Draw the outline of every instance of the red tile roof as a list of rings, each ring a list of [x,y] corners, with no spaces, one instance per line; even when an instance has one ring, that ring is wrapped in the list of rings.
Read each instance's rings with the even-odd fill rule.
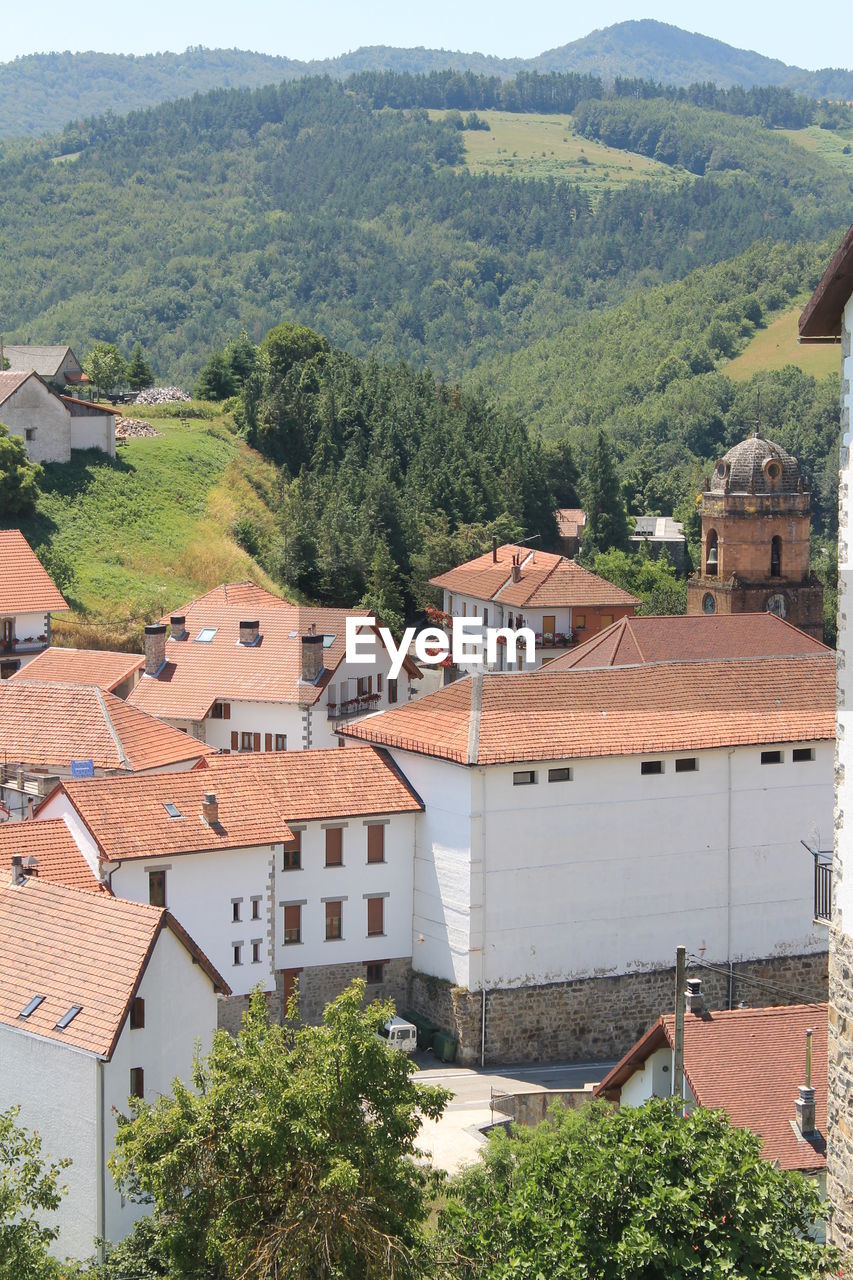
[[[212,748],[159,721],[114,696],[91,685],[78,685],[17,678],[0,683],[0,755],[4,761],[47,768],[69,769],[71,759],[91,759],[96,769],[136,772],[191,761],[212,753]]]
[[[68,610],[68,605],[19,530],[0,530],[0,564],[2,568],[0,575],[0,614],[12,614],[35,613]],[[0,378],[11,376],[0,374]]]
[[[766,612],[749,614],[714,615],[632,616],[618,620],[582,644],[556,658],[548,664],[549,672],[574,668],[616,666],[665,661],[701,661],[823,653],[831,652],[827,647],[784,620]]]
[[[554,512],[560,538],[568,538],[577,537],[582,532],[585,525],[585,515],[583,510],[579,508],[557,508]]]
[[[39,880],[92,892],[109,892],[108,887],[96,878],[77,845],[68,827],[62,818],[40,821],[17,821],[0,824],[0,885],[8,882],[12,856],[35,859]]]
[[[786,1169],[816,1171],[825,1168],[825,1138],[827,1126],[827,1004],[810,1004],[685,1015],[684,1056],[685,1076],[698,1106],[725,1110],[734,1126],[752,1130],[763,1139],[763,1156]],[[598,1096],[617,1096],[625,1082],[663,1044],[674,1045],[674,1015],[663,1016],[594,1090]],[[812,1082],[816,1095],[816,1125],[821,1137],[813,1142],[801,1138],[792,1126],[799,1086],[805,1084],[806,1030],[812,1029]]]
[[[830,651],[810,655],[700,663],[662,663],[639,666],[553,671],[551,665],[536,673],[490,674],[458,681],[433,694],[339,730],[352,738],[471,764],[481,764],[634,754],[794,741],[833,740],[835,733],[835,657]],[[481,684],[481,705],[472,711],[472,691]]]
[[[295,605],[269,593],[251,582],[223,585],[172,613],[185,616],[189,639],[166,641],[166,665],[157,677],[144,676],[130,695],[129,703],[161,718],[203,719],[216,699],[307,704],[318,702],[345,655],[345,621],[348,616],[366,616],[366,611]],[[317,633],[334,638],[323,653],[324,673],[315,685],[301,680],[301,638],[315,625]],[[239,645],[239,622],[254,619],[260,624],[260,641],[254,646]],[[195,639],[204,627],[216,628],[212,640],[204,644]],[[410,676],[421,675],[412,663],[406,663]]]
[[[216,989],[228,994],[227,984],[167,911],[101,894],[88,893],[27,877],[23,885],[0,888],[0,1024],[93,1053],[107,1059],[111,1056],[161,930],[169,927],[204,968]],[[36,994],[46,997],[26,1020],[19,1015]],[[81,1009],[64,1030],[57,1028],[57,1023],[75,1004]]]
[[[93,650],[83,650],[52,646],[45,650],[13,676],[13,680],[40,681],[93,685],[103,690],[111,692],[144,665],[144,658],[138,654]]]
[[[513,544],[504,544],[495,553],[489,552],[430,580],[432,584],[446,590],[486,601],[494,601],[517,607],[569,607],[621,605],[638,606],[641,602],[629,593],[583,568],[574,561],[559,555]],[[521,557],[519,582],[512,581],[513,557]]]

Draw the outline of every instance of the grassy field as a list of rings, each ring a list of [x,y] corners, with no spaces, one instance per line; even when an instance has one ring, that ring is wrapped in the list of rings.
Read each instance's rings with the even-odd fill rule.
[[[249,515],[254,525],[273,536],[275,471],[230,431],[224,422],[155,417],[153,423],[160,435],[133,439],[119,445],[115,462],[91,451],[75,456],[70,464],[46,465],[37,513],[20,526],[32,545],[45,544],[73,570],[73,582],[65,594],[74,610],[72,618],[56,616],[56,639],[69,644],[105,644],[136,647],[143,624],[223,581],[251,578],[272,588],[273,584],[254,561],[233,539],[236,517]]]
[[[835,131],[825,130],[817,126],[810,126],[800,130],[785,130],[781,131],[794,142],[810,151],[818,154],[826,161],[840,168],[853,179],[853,129]]]
[[[606,190],[617,190],[634,181],[652,178],[668,184],[684,181],[688,175],[667,165],[637,154],[608,147],[574,134],[571,117],[488,111],[482,111],[477,114],[489,122],[490,130],[468,130],[464,132],[467,166],[471,172],[486,172],[523,178],[552,178],[577,184],[595,199]],[[444,115],[443,111],[431,111],[433,117]]]
[[[840,366],[840,348],[835,345],[799,345],[797,341],[799,316],[806,299],[802,303],[782,314],[765,328],[758,330],[743,352],[720,370],[735,381],[745,381],[758,371],[779,369],[788,364],[793,364],[817,378],[838,373]]]

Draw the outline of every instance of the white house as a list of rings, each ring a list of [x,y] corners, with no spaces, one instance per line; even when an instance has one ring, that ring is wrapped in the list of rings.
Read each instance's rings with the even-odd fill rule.
[[[812,999],[825,993],[826,927],[814,921],[812,850],[825,849],[831,837],[835,665],[830,652],[807,655],[474,677],[347,729],[351,738],[385,746],[426,806],[416,834],[413,967],[419,972],[446,983],[423,984],[419,1004],[442,1025],[455,1024],[466,1060],[617,1055],[666,1004],[677,944],[720,968],[718,999],[756,1001],[748,976],[761,974]]]
[[[19,530],[0,530],[0,650],[0,680],[7,679],[50,645],[50,613],[68,611],[68,605]]]
[[[106,1164],[114,1144],[118,1115],[127,1114],[130,1094],[153,1100],[170,1090],[176,1076],[189,1082],[196,1048],[208,1052],[216,1023],[217,993],[228,992],[225,982],[168,911],[46,882],[24,873],[16,863],[12,881],[0,890],[0,1107],[20,1106],[19,1124],[39,1133],[45,1158],[72,1160],[63,1177],[68,1189],[57,1213],[46,1218],[60,1229],[54,1248],[55,1256],[85,1259],[94,1254],[96,1238],[119,1242],[146,1208],[121,1198]]]
[[[832,868],[833,906],[829,945],[829,1066],[827,1190],[834,1209],[830,1230],[834,1244],[853,1254],[853,978],[853,728],[853,619],[851,615],[853,556],[850,533],[853,517],[853,420],[853,229],[851,225],[799,320],[800,342],[840,342],[841,346],[841,440],[839,488],[837,737],[835,842]]]
[[[171,616],[169,639],[164,621],[145,628],[145,671],[128,702],[186,731],[217,749],[235,752],[277,752],[336,746],[340,725],[359,716],[405,702],[413,696],[420,671],[408,658],[396,681],[389,678],[391,659],[385,647],[377,643],[375,662],[346,663],[345,622],[353,611],[291,604],[250,582],[222,586],[191,602]]]
[[[70,346],[59,344],[4,344],[0,341],[0,367],[5,359],[11,372],[35,372],[48,382],[62,389],[67,385],[76,386],[88,383],[90,379],[83,371],[82,366]]]
[[[383,751],[362,748],[240,757],[211,757],[204,767],[179,775],[64,783],[36,811],[39,822],[63,816],[90,867],[117,895],[168,907],[197,940],[227,979],[234,995],[220,1009],[220,1024],[236,1029],[251,990],[260,983],[278,1016],[298,979],[304,1020],[319,1019],[324,1005],[356,976],[365,977],[373,993],[405,998],[411,961],[414,824],[422,804]]]
[[[514,544],[497,545],[496,539],[492,550],[429,580],[443,592],[443,624],[449,624],[454,617],[477,617],[485,627],[530,628],[536,637],[536,667],[573,643],[585,640],[621,617],[634,614],[641,603],[636,597],[585,569],[567,557]],[[514,664],[504,648],[499,648],[499,670],[524,668],[523,656]]]
[[[111,407],[83,401],[57,393],[37,372],[0,372],[0,421],[8,428],[10,434],[23,440],[29,460],[40,463],[70,462],[72,449],[96,448],[110,456],[115,456],[115,433],[116,411]]]

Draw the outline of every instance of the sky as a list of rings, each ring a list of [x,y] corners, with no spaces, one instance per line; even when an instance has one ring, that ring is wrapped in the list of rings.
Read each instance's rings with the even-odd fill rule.
[[[191,45],[252,49],[304,60],[332,56],[366,45],[422,46],[484,52],[501,56],[529,57],[586,35],[591,29],[630,19],[655,18],[809,69],[853,63],[853,26],[849,0],[823,0],[817,21],[808,21],[809,10],[788,0],[715,0],[702,6],[671,0],[601,0],[594,6],[570,0],[538,0],[530,5],[511,0],[433,0],[426,3],[398,0],[239,0],[146,0],[142,6],[118,4],[113,0],[43,0],[36,6],[2,4],[6,11],[0,22],[0,62],[29,53],[71,49],[131,53],[182,50]]]

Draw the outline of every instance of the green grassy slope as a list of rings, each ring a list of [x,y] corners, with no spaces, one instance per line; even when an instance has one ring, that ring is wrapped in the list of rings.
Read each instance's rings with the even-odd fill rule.
[[[723,367],[723,373],[737,381],[744,381],[760,371],[780,369],[788,365],[793,365],[814,377],[820,378],[837,374],[839,367],[839,347],[832,345],[799,345],[798,340],[798,319],[806,300],[804,297],[798,304],[769,322],[766,327],[758,329],[739,355]]]

